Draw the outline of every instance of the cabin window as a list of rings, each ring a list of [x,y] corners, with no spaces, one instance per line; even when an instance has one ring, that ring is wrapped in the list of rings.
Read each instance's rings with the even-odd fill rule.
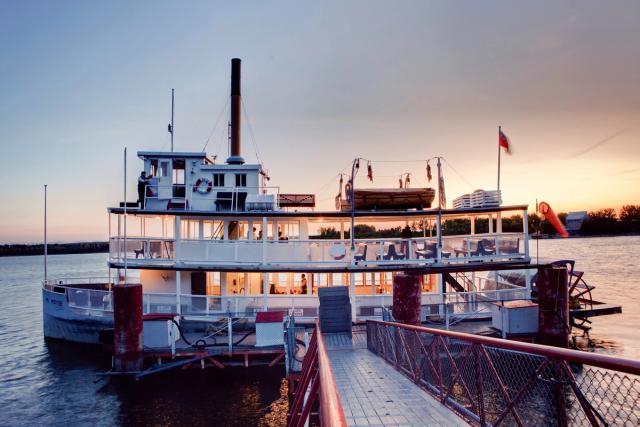
[[[169,166],[169,162],[167,161],[163,161],[161,162],[160,163],[160,168],[159,168],[157,176],[161,177],[165,177],[168,176]]]
[[[158,175],[158,160],[150,160],[150,167],[149,174],[154,177]]]
[[[185,182],[185,161],[183,160],[173,160],[173,184],[184,184]]]
[[[213,186],[216,187],[224,187],[225,185],[225,175],[222,173],[214,173],[213,176]]]
[[[246,187],[247,185],[247,175],[245,174],[236,174],[235,177],[236,183],[236,187]]]

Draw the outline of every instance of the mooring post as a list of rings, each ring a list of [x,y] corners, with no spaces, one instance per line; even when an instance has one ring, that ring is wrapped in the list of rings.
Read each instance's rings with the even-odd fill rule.
[[[393,303],[392,312],[394,319],[398,322],[411,325],[420,325],[421,321],[421,275],[406,273],[395,275],[393,279]],[[402,358],[402,354],[416,354],[416,350],[419,346],[417,338],[414,334],[406,334],[401,337],[403,332],[400,328],[396,328],[395,340],[396,362],[399,363]],[[401,347],[407,345],[406,352],[401,351]],[[410,360],[406,362],[412,363]]]
[[[567,268],[563,266],[550,266],[540,268],[538,272],[539,303],[539,343],[547,345],[551,345],[564,348],[568,347],[570,330],[569,323],[569,315],[567,275]]]
[[[113,285],[114,334],[114,363],[113,370],[117,372],[138,372],[142,370],[143,366],[143,321],[142,288],[141,284],[126,284]]]
[[[404,273],[393,276],[393,304],[392,313],[395,320],[402,323],[413,325],[420,325],[421,303],[421,289],[420,276],[416,274]]]

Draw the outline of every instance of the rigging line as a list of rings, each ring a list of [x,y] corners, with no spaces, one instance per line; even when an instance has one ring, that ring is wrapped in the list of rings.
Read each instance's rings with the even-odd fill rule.
[[[373,163],[422,163],[427,161],[429,159],[421,159],[415,160],[417,159],[412,159],[410,160],[369,160]]]
[[[256,156],[259,164],[263,163],[255,140],[255,136],[253,130],[249,117],[246,110],[245,103],[243,99],[241,99],[241,103],[245,118],[247,122],[248,130],[249,128],[250,137]]]
[[[444,160],[451,169],[463,180],[473,189],[475,190],[477,187],[472,184],[459,172],[456,169],[446,158],[443,158]]]
[[[205,144],[202,150],[204,152],[214,133],[223,115],[227,110],[227,108],[229,104],[229,99],[228,97],[222,108],[210,133],[208,137],[205,142]]]
[[[316,194],[321,193],[319,192],[330,185],[330,184],[335,183],[335,178],[339,179],[341,174],[345,174],[345,172],[349,167],[351,164],[351,162],[349,162],[342,169],[341,168],[339,173],[335,175],[327,182],[320,187],[315,191]]]

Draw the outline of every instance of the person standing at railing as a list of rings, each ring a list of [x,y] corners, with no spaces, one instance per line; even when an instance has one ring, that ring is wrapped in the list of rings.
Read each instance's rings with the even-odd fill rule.
[[[408,259],[410,258],[408,241],[412,238],[412,233],[411,229],[408,224],[402,229],[401,234],[401,238],[403,239],[402,246],[401,250],[404,256],[404,258]]]
[[[146,172],[142,171],[138,179],[138,202],[141,209],[144,209],[146,188],[150,181],[151,177],[151,176],[146,177]]]
[[[305,274],[302,274],[301,279],[301,293],[302,295],[306,295],[307,293],[307,280]]]

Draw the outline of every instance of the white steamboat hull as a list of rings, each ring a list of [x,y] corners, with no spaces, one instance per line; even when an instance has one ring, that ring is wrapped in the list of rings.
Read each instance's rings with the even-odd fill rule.
[[[85,311],[69,307],[67,301],[65,294],[53,292],[43,288],[43,322],[44,336],[48,338],[60,339],[73,342],[93,344],[100,344],[100,334],[102,330],[112,328],[113,326],[113,318],[110,313],[104,312],[97,315],[89,310]]]

